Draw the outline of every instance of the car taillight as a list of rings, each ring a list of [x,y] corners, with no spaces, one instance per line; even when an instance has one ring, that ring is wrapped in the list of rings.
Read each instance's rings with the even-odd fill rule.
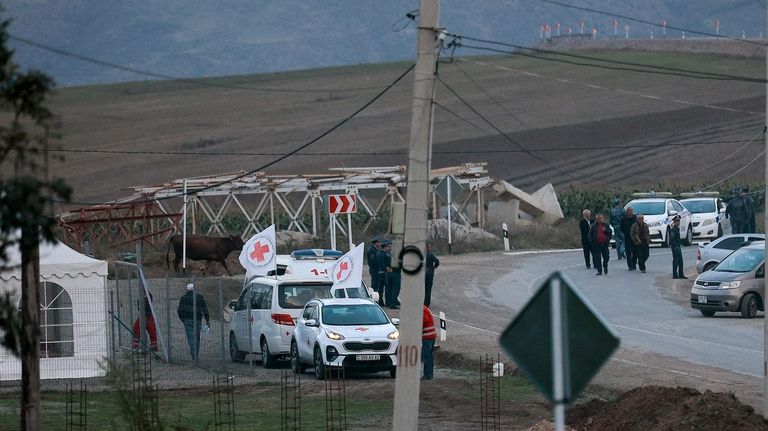
[[[294,326],[294,322],[290,314],[278,313],[272,313],[271,317],[274,323],[283,325]]]
[[[701,260],[701,250],[699,249],[697,249],[697,260]]]

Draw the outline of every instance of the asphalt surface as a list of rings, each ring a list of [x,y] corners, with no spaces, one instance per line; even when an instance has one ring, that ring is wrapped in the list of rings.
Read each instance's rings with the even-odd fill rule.
[[[511,265],[507,274],[494,281],[487,289],[484,302],[495,307],[502,306],[514,316],[553,269],[561,270],[621,337],[621,348],[644,353],[651,353],[682,360],[690,363],[719,368],[749,376],[760,377],[762,369],[763,325],[762,313],[755,319],[741,319],[737,313],[719,313],[713,318],[706,318],[688,305],[688,296],[695,277],[695,245],[683,249],[687,280],[672,280],[671,275],[671,254],[669,249],[652,248],[646,273],[628,272],[625,261],[610,260],[608,275],[596,276],[594,269],[586,269],[580,251],[533,254],[507,254]],[[647,355],[650,366],[655,355]]]

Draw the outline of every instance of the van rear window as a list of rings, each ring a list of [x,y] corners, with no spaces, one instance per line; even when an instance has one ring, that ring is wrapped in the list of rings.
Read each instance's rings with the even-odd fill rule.
[[[281,308],[288,309],[302,309],[311,299],[318,298],[323,299],[332,297],[330,290],[332,284],[318,284],[306,285],[302,284],[292,285],[287,284],[285,285],[280,285],[278,289],[278,301]]]

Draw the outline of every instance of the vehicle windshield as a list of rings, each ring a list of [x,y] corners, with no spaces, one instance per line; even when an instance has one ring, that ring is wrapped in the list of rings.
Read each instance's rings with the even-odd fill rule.
[[[682,201],[681,204],[692,213],[696,214],[701,213],[712,213],[716,212],[715,204],[713,200],[694,200],[690,201]]]
[[[764,249],[752,249],[742,248],[735,251],[727,257],[715,267],[714,271],[723,272],[738,272],[740,273],[749,272],[755,269],[764,259],[765,253]]]
[[[358,305],[328,305],[323,307],[322,312],[322,319],[325,324],[342,326],[349,325],[381,325],[389,323],[389,319],[380,307],[374,304],[360,304]]]
[[[331,284],[295,284],[279,285],[278,292],[278,301],[281,308],[288,309],[302,309],[311,299],[318,298],[322,299],[332,297],[330,292]]]
[[[643,202],[634,201],[629,203],[626,207],[632,207],[634,211],[634,214],[653,215],[658,215],[665,214],[665,204],[663,201]]]

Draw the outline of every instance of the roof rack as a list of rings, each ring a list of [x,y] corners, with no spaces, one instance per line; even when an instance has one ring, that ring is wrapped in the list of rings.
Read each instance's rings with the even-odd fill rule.
[[[669,192],[661,192],[649,191],[651,192],[647,192],[633,193],[632,196],[636,198],[669,198],[673,197],[673,194]]]
[[[699,191],[695,192],[688,192],[682,193],[679,195],[683,198],[702,198],[706,197],[715,198],[720,196],[720,193],[716,191],[710,192]]]
[[[291,253],[291,257],[295,259],[302,260],[312,260],[320,258],[328,259],[333,260],[340,258],[344,253],[340,251],[328,249],[299,249],[301,250],[296,250]]]

